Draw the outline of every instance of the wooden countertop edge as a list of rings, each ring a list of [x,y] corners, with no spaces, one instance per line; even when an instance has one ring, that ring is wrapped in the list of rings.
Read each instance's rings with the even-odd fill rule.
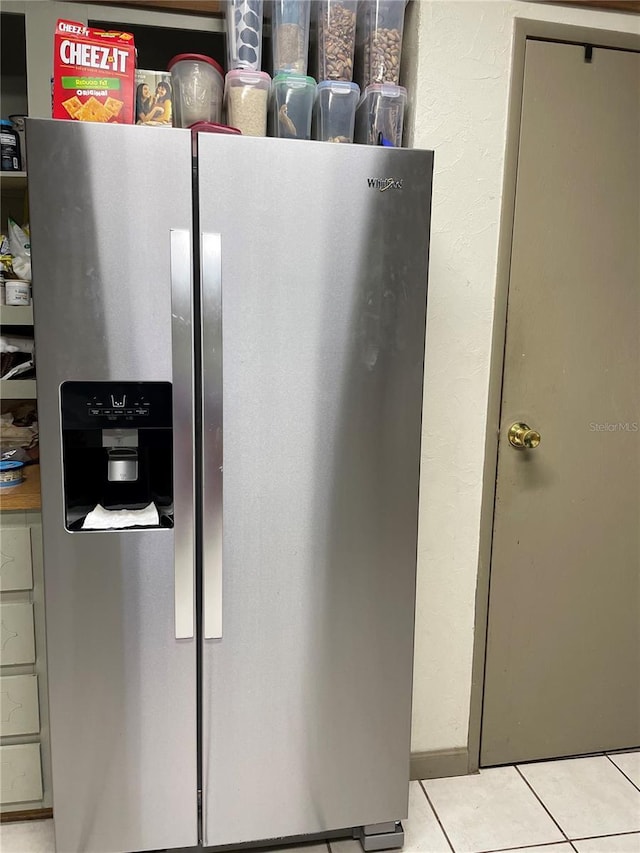
[[[53,808],[39,808],[37,809],[19,810],[0,813],[0,823],[6,823],[19,821],[23,821],[49,819],[53,817]]]

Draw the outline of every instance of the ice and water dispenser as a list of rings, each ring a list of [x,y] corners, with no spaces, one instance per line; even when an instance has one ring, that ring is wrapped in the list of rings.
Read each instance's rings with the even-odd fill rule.
[[[171,382],[64,382],[61,387],[61,398],[64,492],[66,527],[70,530],[106,530],[173,526],[173,474],[172,393]]]

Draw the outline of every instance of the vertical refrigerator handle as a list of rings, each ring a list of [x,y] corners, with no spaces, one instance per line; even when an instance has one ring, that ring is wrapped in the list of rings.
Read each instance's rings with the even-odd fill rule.
[[[175,635],[177,639],[189,639],[194,637],[195,583],[195,562],[194,471],[195,467],[193,340],[191,234],[186,230],[170,230],[171,301],[172,318],[173,424],[174,535],[174,581]]]
[[[223,522],[223,420],[222,299],[221,234],[201,233],[201,272],[200,277],[202,353],[202,441],[203,463],[202,495],[203,577],[203,615],[205,639],[222,639],[222,604],[223,582],[222,572]]]

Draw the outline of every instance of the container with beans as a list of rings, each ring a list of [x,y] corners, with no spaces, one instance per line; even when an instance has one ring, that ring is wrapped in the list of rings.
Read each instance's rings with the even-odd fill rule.
[[[318,32],[318,79],[322,81],[335,80],[350,82],[353,77],[353,65],[356,29],[356,20],[357,0],[322,0],[317,5],[318,16],[317,20]]]
[[[360,26],[363,31],[360,36],[362,56],[362,88],[372,83],[399,83],[405,7],[405,0],[372,0],[363,6],[363,11],[360,17]]]

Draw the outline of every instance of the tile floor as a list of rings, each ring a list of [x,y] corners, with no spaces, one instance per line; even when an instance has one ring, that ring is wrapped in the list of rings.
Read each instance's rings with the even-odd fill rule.
[[[527,853],[640,853],[640,751],[636,751],[488,769],[472,776],[437,779],[411,783],[409,817],[405,823],[405,853],[488,853],[526,849]],[[52,820],[1,825],[0,830],[0,853],[54,853]],[[351,839],[286,848],[286,853],[360,853],[360,843]]]

